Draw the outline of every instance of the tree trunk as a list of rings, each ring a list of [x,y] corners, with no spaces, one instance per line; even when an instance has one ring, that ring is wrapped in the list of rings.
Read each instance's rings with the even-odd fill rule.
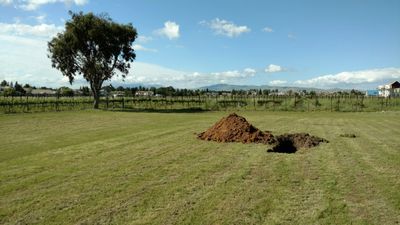
[[[94,99],[93,106],[94,109],[99,109],[100,97],[99,95],[94,95]]]
[[[95,79],[90,81],[90,86],[93,93],[94,101],[93,108],[95,109],[99,109],[100,99],[100,95],[102,84],[103,81],[99,81],[98,79]]]
[[[95,91],[94,93],[93,91],[94,101],[93,108],[95,109],[99,109],[100,98],[100,94],[99,91]]]

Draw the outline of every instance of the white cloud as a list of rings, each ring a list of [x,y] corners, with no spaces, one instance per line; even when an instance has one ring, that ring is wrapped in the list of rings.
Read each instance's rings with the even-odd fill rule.
[[[239,26],[230,21],[224,20],[218,19],[220,18],[215,18],[209,22],[205,21],[201,21],[199,24],[208,26],[210,28],[215,31],[215,33],[219,35],[223,35],[229,37],[236,37],[244,33],[250,32],[252,30],[246,26]]]
[[[47,41],[40,39],[36,39],[18,36],[0,35],[0,80],[4,79],[10,81],[17,81],[21,83],[28,83],[40,86],[51,86],[55,87],[63,85],[63,86],[68,85],[68,82],[63,82],[61,73],[51,67],[51,63],[47,56]]]
[[[167,21],[164,23],[164,27],[155,31],[156,34],[162,36],[164,36],[171,40],[179,38],[180,34],[179,32],[180,30],[180,26],[176,23],[171,21]]]
[[[153,40],[154,39],[150,36],[139,35],[137,39],[135,40],[139,43],[147,43]]]
[[[24,10],[35,10],[39,8],[40,6],[48,4],[59,3],[63,3],[67,5],[76,4],[74,5],[79,5],[79,6],[87,4],[90,0],[0,0],[0,4],[5,5],[9,5],[13,4],[16,8],[20,8]]]
[[[157,49],[155,49],[147,48],[139,44],[135,44],[134,46],[133,44],[133,49],[137,51],[142,51],[153,52],[157,52]]]
[[[6,35],[25,36],[29,36],[47,38],[51,37],[62,31],[64,28],[60,26],[57,26],[53,24],[44,24],[44,23],[37,25],[32,25],[17,23],[10,24],[8,23],[0,23],[0,35]]]
[[[262,29],[262,31],[270,33],[275,31],[273,29],[269,27],[266,27]]]
[[[320,76],[311,79],[305,80],[299,80],[295,82],[295,84],[305,86],[313,86],[334,87],[338,87],[346,85],[356,85],[361,84],[381,82],[385,82],[389,80],[400,79],[400,68],[382,68],[380,69],[374,69],[357,71],[343,72],[339,73]]]
[[[12,3],[14,1],[12,0],[0,0],[0,5],[8,5]]]
[[[293,34],[288,34],[288,38],[291,39],[296,39],[296,36]]]
[[[52,87],[69,86],[68,79],[62,76],[61,72],[51,67],[51,63],[47,56],[47,40],[30,36],[6,35],[0,34],[0,80],[17,81],[21,83],[29,83],[36,86],[47,86]],[[242,70],[231,70],[219,72],[202,72],[182,71],[164,67],[159,65],[135,61],[132,63],[130,73],[126,78],[124,84],[151,84],[170,85],[181,88],[194,88],[217,83],[241,83],[247,78],[254,76],[256,71],[251,68],[246,68]],[[76,88],[83,85],[87,85],[86,81],[79,75],[72,86]],[[111,82],[116,85],[122,84],[121,77],[114,77]]]
[[[138,84],[138,83],[143,84],[154,84],[171,85],[175,85],[176,83],[185,79],[185,76],[189,73],[182,71],[176,70],[153,64],[140,62],[134,62],[130,71],[129,75],[125,78],[125,83]],[[113,81],[118,82],[121,80],[114,76]]]
[[[24,10],[35,10],[39,8],[40,6],[48,4],[56,3],[58,2],[63,3],[67,5],[73,5],[71,4],[79,5],[79,6],[87,4],[90,1],[88,0],[14,0],[15,3],[17,7],[21,8]]]
[[[34,17],[38,23],[42,23],[41,24],[45,22],[47,16],[44,14],[42,15],[41,15]]]
[[[283,80],[272,80],[274,81],[270,81],[269,84],[272,85],[282,85],[287,83],[287,81]]]
[[[282,67],[278,65],[270,64],[265,70],[266,73],[271,73],[282,72],[286,70]]]
[[[233,78],[245,78],[254,76],[255,72],[256,71],[250,68],[246,68],[245,70],[241,71],[237,70],[233,70],[220,72],[211,73],[211,75],[215,77],[218,80]]]
[[[153,64],[146,63],[140,62],[133,62],[132,68],[131,72],[125,80],[126,83],[139,84],[158,84],[167,86],[170,85],[177,87],[184,88],[193,88],[212,84],[221,83],[232,83],[239,82],[244,79],[255,75],[249,71],[243,70],[244,71],[235,70],[219,72],[206,73],[194,72],[181,71],[168,68]],[[113,78],[113,82],[120,82],[118,78]]]
[[[244,68],[244,73],[249,75],[250,76],[254,76],[256,74],[256,70],[251,68],[246,68],[245,70]]]

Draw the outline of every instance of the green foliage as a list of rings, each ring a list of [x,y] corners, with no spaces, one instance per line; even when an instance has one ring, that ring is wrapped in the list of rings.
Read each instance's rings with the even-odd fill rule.
[[[26,92],[20,84],[19,85],[17,81],[14,86],[14,88],[16,92],[18,95],[22,95],[26,94]]]
[[[175,89],[171,86],[167,87],[162,87],[157,89],[156,92],[158,94],[160,94],[164,96],[171,96],[175,95]]]
[[[7,86],[8,86],[8,82],[5,80],[3,80],[0,84],[0,86],[4,87]]]
[[[90,89],[86,86],[82,86],[84,87],[80,87],[80,89],[82,96],[90,96]]]
[[[15,96],[17,93],[14,88],[10,88],[12,87],[4,89],[3,94],[3,96]]]
[[[59,95],[64,96],[70,96],[68,97],[74,96],[74,92],[71,88],[67,87],[62,87],[58,89],[57,92]]]
[[[109,80],[119,71],[123,78],[128,74],[131,61],[132,63],[136,56],[132,44],[137,37],[137,30],[130,24],[119,24],[112,21],[112,19],[105,14],[97,15],[90,13],[84,14],[83,12],[77,13],[70,12],[71,20],[67,21],[65,27],[65,31],[59,34],[48,43],[49,57],[51,59],[53,67],[61,71],[63,75],[69,78],[71,84],[74,80],[75,76],[82,75],[90,83],[90,87],[95,98],[95,103],[94,107],[98,108],[98,100],[103,82]]]

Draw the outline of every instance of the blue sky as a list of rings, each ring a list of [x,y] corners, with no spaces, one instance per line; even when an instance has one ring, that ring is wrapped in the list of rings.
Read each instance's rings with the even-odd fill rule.
[[[349,0],[319,1],[315,0],[289,1],[195,1],[179,0],[174,1],[70,0],[0,0],[0,78],[43,86],[53,86],[68,85],[67,79],[63,78],[61,73],[51,68],[47,53],[46,42],[58,32],[62,32],[65,21],[69,19],[68,10],[99,13],[106,12],[116,21],[122,23],[131,23],[138,29],[139,37],[135,44],[137,58],[128,77],[123,84],[157,84],[193,88],[217,83],[263,85],[297,86],[330,88],[373,88],[377,85],[400,79],[400,0]],[[116,78],[112,81],[116,86],[122,83],[121,79]],[[83,79],[77,79],[75,86],[84,85]]]

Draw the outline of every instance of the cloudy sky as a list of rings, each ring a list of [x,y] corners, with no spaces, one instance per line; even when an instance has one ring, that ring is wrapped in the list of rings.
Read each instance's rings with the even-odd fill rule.
[[[47,42],[57,33],[63,31],[65,21],[69,19],[68,10],[99,13],[106,12],[116,21],[122,23],[131,23],[137,28],[139,35],[134,47],[137,52],[137,58],[123,84],[153,84],[192,88],[219,83],[234,84],[296,86],[328,88],[336,87],[370,89],[378,84],[400,79],[400,0],[337,0],[325,1],[311,0],[291,1],[281,0],[273,1],[257,0],[237,1],[225,0],[211,1],[207,0],[201,1],[173,0],[169,1],[139,0],[0,0],[0,80],[16,81],[41,86],[53,86],[68,85],[67,80],[56,70],[51,68],[50,61],[47,57]],[[84,85],[83,79],[77,79],[75,86]],[[117,85],[122,83],[121,79],[115,78],[112,82]]]

